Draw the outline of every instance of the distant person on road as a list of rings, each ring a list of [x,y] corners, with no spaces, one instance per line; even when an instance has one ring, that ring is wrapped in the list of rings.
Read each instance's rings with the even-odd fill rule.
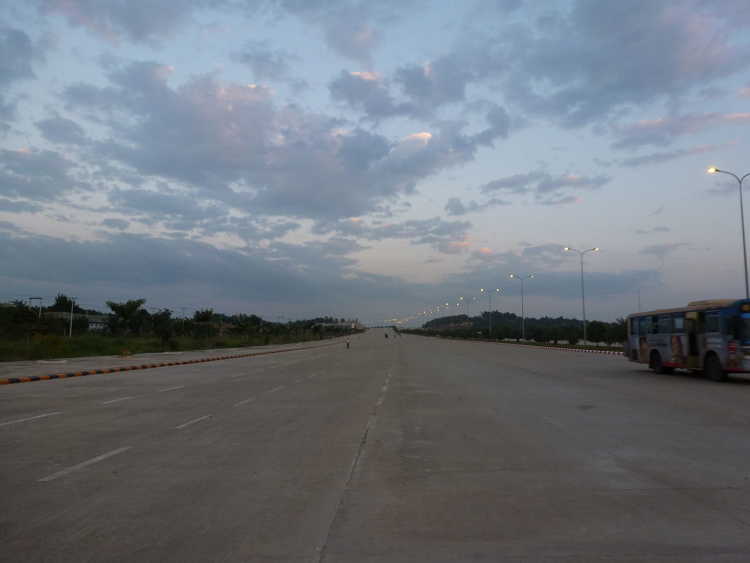
[[[349,349],[350,347],[350,342],[347,338],[346,344],[346,348]]]
[[[384,336],[387,340],[388,336],[388,333],[384,333]]]

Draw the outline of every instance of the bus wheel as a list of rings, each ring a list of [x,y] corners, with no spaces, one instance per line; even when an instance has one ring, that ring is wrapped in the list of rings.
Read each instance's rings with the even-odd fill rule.
[[[659,352],[655,350],[651,352],[649,366],[655,373],[660,374],[670,374],[673,372],[673,368],[664,366]]]
[[[722,382],[727,380],[727,374],[723,369],[717,356],[714,353],[707,355],[704,361],[704,374],[713,381]]]

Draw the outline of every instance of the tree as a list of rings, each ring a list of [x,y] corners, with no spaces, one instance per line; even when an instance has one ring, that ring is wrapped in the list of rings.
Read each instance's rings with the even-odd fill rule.
[[[150,314],[141,307],[146,303],[146,299],[128,300],[123,303],[108,301],[106,303],[113,313],[109,319],[109,327],[111,332],[115,334],[123,333],[140,334],[143,330]]]
[[[577,344],[581,337],[581,332],[579,328],[575,326],[569,326],[564,332],[565,340],[567,340],[568,344],[573,346]]]
[[[71,305],[73,305],[73,311],[75,313],[82,313],[85,311],[76,305],[73,304],[73,300],[69,297],[61,293],[59,293],[55,298],[55,303],[51,306],[47,308],[48,311],[53,312],[62,312],[69,313],[71,309]]]
[[[590,342],[597,343],[604,341],[607,331],[607,324],[603,322],[599,321],[591,321],[587,323],[587,337]]]
[[[195,311],[193,318],[194,326],[193,331],[193,335],[198,338],[204,338],[212,336],[215,332],[214,326],[211,323],[214,317],[213,309],[207,309]]]
[[[172,318],[172,312],[168,309],[163,309],[151,315],[151,319],[152,329],[155,335],[160,338],[163,347],[166,346],[174,334],[174,322]]]
[[[623,343],[627,338],[627,324],[625,318],[619,318],[613,323],[609,323],[606,338],[607,344],[618,343]]]
[[[195,311],[193,318],[194,322],[209,322],[213,321],[214,313],[213,309],[206,309],[204,310],[199,310]]]

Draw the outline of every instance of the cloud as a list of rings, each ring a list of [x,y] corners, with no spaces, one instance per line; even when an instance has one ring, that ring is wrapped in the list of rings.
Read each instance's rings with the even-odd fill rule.
[[[581,0],[572,4],[570,10],[552,13],[536,20],[535,26],[519,26],[504,35],[503,44],[511,67],[504,80],[506,96],[530,113],[556,119],[564,126],[576,127],[612,117],[634,106],[683,95],[747,68],[750,63],[747,44],[734,41],[734,12],[730,9],[715,10],[713,6],[701,0],[689,0],[679,3],[664,3],[641,0],[613,4],[594,0]]]
[[[345,254],[360,247],[355,242],[337,238],[328,241],[296,245],[275,242],[267,248],[243,251],[217,248],[211,245],[188,239],[166,239],[120,233],[105,234],[100,241],[73,241],[41,236],[21,236],[5,233],[0,228],[0,263],[4,264],[3,285],[6,295],[34,292],[40,295],[54,296],[58,291],[75,291],[81,300],[103,308],[104,301],[143,297],[153,306],[174,308],[187,305],[193,308],[213,307],[222,312],[250,312],[273,315],[286,310],[297,316],[349,311],[379,318],[384,308],[397,299],[414,300],[417,287],[390,277],[363,273],[353,269]]]
[[[652,228],[640,229],[635,229],[635,233],[639,235],[645,235],[659,233],[664,233],[672,231],[669,227],[663,226],[657,226]]]
[[[663,262],[665,258],[683,248],[690,247],[688,243],[681,242],[679,243],[669,243],[650,245],[643,248],[638,252],[641,254],[655,256]]]
[[[291,71],[293,62],[299,61],[298,57],[282,49],[272,49],[267,41],[251,41],[246,42],[242,50],[234,55],[235,59],[246,65],[251,69],[256,80],[286,82],[296,89],[304,88],[307,84],[302,80],[293,78]]]
[[[130,224],[128,221],[120,219],[114,218],[105,218],[101,223],[103,226],[119,230],[124,230],[128,228]]]
[[[332,100],[344,102],[352,108],[366,113],[369,118],[376,120],[401,115],[407,115],[414,112],[415,108],[411,105],[406,103],[396,103],[385,84],[376,74],[368,72],[350,72],[342,70],[336,78],[329,83],[329,89]]]
[[[318,234],[328,234],[334,232],[342,235],[366,240],[375,241],[390,239],[407,239],[414,245],[426,244],[432,246],[440,252],[452,254],[459,252],[466,247],[467,232],[471,225],[469,221],[446,221],[438,217],[426,219],[414,219],[396,223],[389,223],[382,225],[376,225],[360,220],[350,218],[333,222],[319,222],[314,226],[313,231]]]
[[[332,2],[325,0],[278,0],[270,3],[321,29],[325,41],[330,48],[339,55],[370,66],[373,52],[381,40],[382,34],[380,30],[400,17],[409,10],[414,2],[410,0],[384,0],[377,2],[371,2],[367,0],[343,0]]]
[[[8,150],[0,149],[0,194],[13,197],[20,197],[38,200],[45,200],[54,199],[82,185],[73,176],[74,163],[64,157],[56,151],[31,149],[21,150]]]
[[[35,213],[41,210],[41,206],[35,203],[21,200],[13,200],[5,198],[0,198],[0,211],[14,213]]]
[[[471,268],[466,271],[447,276],[441,283],[445,294],[461,295],[467,287],[502,287],[504,292],[495,306],[507,311],[507,301],[503,301],[506,297],[520,294],[520,283],[509,279],[509,273],[536,273],[535,277],[524,284],[526,295],[532,295],[565,299],[580,299],[580,274],[577,257],[563,251],[563,247],[557,244],[550,243],[530,246],[517,253],[512,251],[485,253],[478,251],[472,254]],[[586,283],[587,298],[613,299],[633,291],[640,285],[646,282],[659,283],[660,273],[654,269],[624,270],[616,272],[597,272],[595,260],[587,258]],[[570,269],[561,270],[565,266]]]
[[[492,198],[482,203],[471,201],[465,204],[458,197],[451,197],[445,205],[445,209],[449,216],[459,216],[471,213],[482,211],[491,207],[510,205],[510,202],[505,201],[498,198]]]
[[[7,125],[1,121],[9,120],[14,116],[16,107],[16,99],[9,97],[8,92],[9,87],[19,81],[35,78],[31,63],[37,54],[30,38],[24,31],[0,25],[0,129],[8,129]]]
[[[629,167],[636,167],[646,165],[659,164],[683,157],[710,152],[721,148],[727,145],[703,145],[684,149],[680,149],[672,151],[660,152],[635,157],[625,158],[620,161],[621,165]]]
[[[419,65],[412,64],[400,67],[395,73],[395,80],[402,88],[405,94],[419,104],[437,107],[447,103],[463,101],[465,97],[466,84],[476,76],[471,65],[466,65],[459,54],[445,56],[425,64]]]
[[[728,124],[741,125],[750,123],[750,113],[733,113],[729,114],[713,113],[698,114],[694,113],[649,120],[643,120],[622,126],[617,126],[614,130],[616,140],[611,147],[619,149],[631,149],[646,145],[667,146],[678,137],[691,134],[695,134],[711,127]]]
[[[154,3],[150,0],[108,0],[104,2],[97,0],[37,0],[40,10],[46,13],[59,13],[74,27],[83,27],[96,34],[111,41],[116,41],[122,38],[135,42],[155,42],[172,33],[191,19],[192,13],[197,9],[211,4],[210,0],[171,0],[167,2]]]
[[[57,116],[37,121],[35,124],[45,138],[52,143],[80,145],[85,144],[87,140],[84,130],[79,124],[72,120]]]
[[[544,205],[560,205],[573,202],[577,200],[576,196],[570,192],[599,189],[610,181],[611,177],[605,175],[589,176],[570,174],[553,175],[542,171],[532,171],[532,172],[517,174],[491,181],[481,186],[480,191],[485,194],[504,193],[513,195],[528,194],[532,195],[537,203]]]
[[[664,211],[665,207],[666,206],[662,205],[658,207],[647,216],[656,216],[660,214]]]
[[[72,85],[63,92],[70,111],[94,112],[110,129],[111,138],[94,146],[95,162],[110,162],[146,178],[182,183],[193,191],[193,197],[220,201],[229,206],[263,215],[282,215],[320,219],[362,215],[415,190],[418,183],[441,170],[473,160],[479,146],[487,145],[507,133],[503,108],[492,107],[488,113],[488,127],[472,136],[462,132],[463,124],[444,122],[431,132],[420,131],[395,140],[354,127],[340,119],[306,111],[295,105],[278,106],[270,90],[261,86],[221,82],[209,75],[195,77],[176,88],[169,85],[170,68],[153,62],[138,62],[114,69],[109,75],[111,86]]]

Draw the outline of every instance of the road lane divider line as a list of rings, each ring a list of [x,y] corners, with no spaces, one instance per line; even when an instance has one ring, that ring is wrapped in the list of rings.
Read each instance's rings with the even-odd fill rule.
[[[193,419],[175,427],[175,429],[182,429],[202,421],[211,418],[211,415],[206,415]]]
[[[39,479],[38,482],[49,482],[89,466],[100,462],[104,460],[117,455],[131,449],[131,446],[125,446],[100,455],[80,463]]]
[[[254,352],[224,356],[211,357],[180,361],[146,364],[100,369],[93,369],[76,372],[60,373],[38,376],[31,376],[0,378],[0,385],[7,385],[12,384],[79,377],[97,374],[108,374],[128,371],[148,369],[195,364],[232,359],[239,359],[267,355],[302,351],[339,345],[338,341],[321,345],[300,347],[296,348]]]
[[[257,397],[253,396],[238,402],[232,406],[237,407],[238,407],[248,403],[256,400],[256,398]]]
[[[30,417],[2,422],[0,423],[0,427],[2,427],[20,423],[41,419],[62,414],[62,411],[53,411],[55,412],[46,413]]]
[[[266,394],[271,394],[282,390],[286,387],[283,385],[274,388],[266,392]]]
[[[378,408],[382,406],[393,372],[389,370],[384,384],[381,388],[380,393],[373,410],[368,417],[368,420],[362,434],[354,457],[350,466],[348,474],[336,508],[331,518],[324,538],[320,546],[316,548],[316,554],[312,561],[315,563],[320,563],[324,562],[327,556],[328,546],[333,528],[343,509],[347,494],[350,490],[357,470],[365,451],[369,435],[375,428],[377,421]]]
[[[134,396],[125,396],[127,397],[122,397],[102,402],[101,405],[107,405],[116,403],[128,400],[134,398]]]
[[[178,385],[180,386],[176,386],[163,389],[158,391],[158,393],[162,393],[172,391],[181,389],[185,388],[185,385]]]

